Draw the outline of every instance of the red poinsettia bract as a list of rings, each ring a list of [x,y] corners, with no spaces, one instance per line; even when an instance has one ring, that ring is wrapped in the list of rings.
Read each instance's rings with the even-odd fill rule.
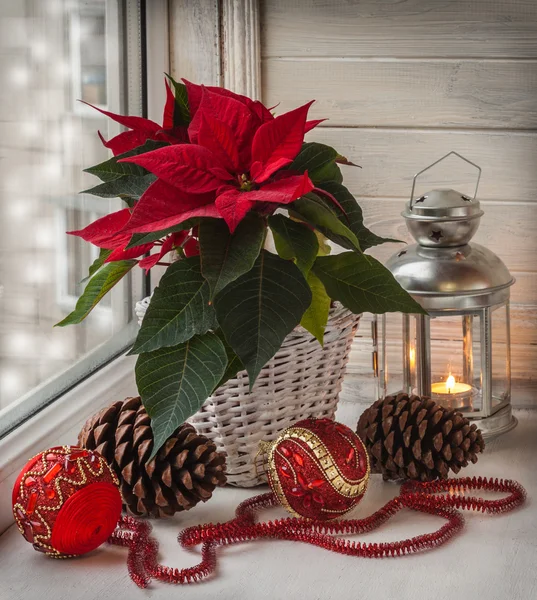
[[[148,232],[170,227],[194,216],[223,217],[232,232],[248,212],[255,207],[268,215],[280,205],[287,205],[312,190],[314,186],[306,173],[298,175],[281,170],[292,162],[301,149],[307,127],[306,116],[311,103],[274,118],[264,106],[227,91],[218,93],[204,87],[187,84],[192,120],[188,128],[189,144],[180,143],[121,160],[121,162],[131,162],[143,167],[158,177],[137,203],[131,219],[125,228],[125,232]],[[196,102],[201,89],[201,97],[196,109]]]
[[[164,239],[126,249],[132,235],[122,231],[131,217],[130,209],[126,208],[109,215],[102,217],[81,230],[68,232],[69,234],[77,236],[89,242],[102,249],[112,250],[110,254],[106,259],[105,263],[122,260],[136,259],[147,253],[156,246],[159,248],[157,252],[140,260],[139,266],[147,270],[151,269],[168,253],[173,249],[181,245],[186,241],[185,251],[188,255],[197,254],[197,242],[185,231],[170,234]]]
[[[265,214],[270,214],[279,206],[290,203],[314,188],[307,174],[299,175],[280,170],[292,162],[300,150],[305,134],[321,121],[305,121],[310,103],[277,118],[260,102],[222,88],[199,86],[184,80],[187,90],[191,120],[190,127],[174,127],[175,98],[166,80],[167,97],[162,126],[148,119],[114,114],[97,108],[101,112],[130,129],[107,141],[99,134],[104,144],[116,155],[129,151],[151,139],[167,142],[172,145],[139,156],[132,160],[157,175],[158,179],[147,189],[133,210],[125,209],[99,219],[82,230],[70,232],[101,248],[112,250],[105,262],[139,258],[156,247],[157,252],[138,261],[142,268],[149,269],[156,264],[172,249],[181,245],[186,256],[200,252],[195,234],[184,232],[173,233],[158,241],[127,249],[132,234],[165,230],[193,217],[224,218],[232,232],[249,210],[256,207]]]
[[[129,129],[106,141],[100,132],[97,132],[104,146],[112,151],[115,157],[139,146],[150,140],[167,142],[171,144],[182,143],[188,143],[187,127],[174,126],[174,118],[175,98],[169,84],[165,80],[166,90],[166,102],[164,110],[162,126],[152,120],[137,116],[123,116],[99,108],[84,102],[93,108]]]

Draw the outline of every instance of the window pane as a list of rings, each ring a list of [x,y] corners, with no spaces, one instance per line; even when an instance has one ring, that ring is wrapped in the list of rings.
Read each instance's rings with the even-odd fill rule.
[[[79,192],[99,183],[82,170],[110,157],[97,136],[97,129],[106,137],[117,132],[103,115],[78,101],[82,100],[114,112],[122,112],[123,83],[120,70],[123,41],[120,37],[121,3],[116,0],[27,0],[23,2],[0,0],[0,158],[0,426],[7,407],[21,402],[21,397],[52,377],[66,377],[66,370],[96,348],[106,353],[107,344],[131,319],[131,280],[119,284],[82,324],[62,328],[53,326],[74,308],[90,265],[98,255],[98,249],[64,232],[82,228],[96,218],[122,206],[120,200],[106,200]]]

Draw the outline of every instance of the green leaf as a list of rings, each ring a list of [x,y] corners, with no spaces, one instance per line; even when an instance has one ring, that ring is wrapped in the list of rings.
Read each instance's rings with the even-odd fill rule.
[[[319,246],[318,256],[328,256],[331,252],[331,248],[328,242],[326,237],[319,231],[315,229],[315,234],[317,238]]]
[[[336,163],[354,167],[361,168],[361,166],[354,163],[350,161],[347,157],[343,156],[338,153],[335,160]]]
[[[104,162],[84,170],[84,171],[97,176],[104,182],[109,182],[125,175],[143,176],[149,173],[145,169],[132,163],[119,163],[118,161],[121,159],[145,153],[167,145],[169,145],[164,142],[148,140],[148,141],[132,150],[116,156]]]
[[[166,229],[154,232],[144,233],[137,233],[133,234],[126,248],[127,249],[148,243],[161,239],[172,233],[188,230],[200,223],[201,219],[196,217],[186,220],[181,223]]]
[[[142,176],[128,175],[121,176],[108,182],[104,182],[92,188],[79,192],[90,194],[104,198],[109,198],[118,197],[126,201],[132,200],[137,201],[152,183],[156,180],[156,176],[152,174],[147,174]]]
[[[224,345],[226,351],[228,362],[225,372],[221,379],[214,389],[217,389],[220,387],[230,379],[235,377],[239,371],[245,370],[242,363],[225,338],[223,333],[220,329],[215,332],[217,334]]]
[[[355,314],[366,312],[381,314],[388,312],[396,312],[426,314],[420,305],[403,289],[390,272],[378,261],[372,257],[354,252],[347,252],[326,257],[318,257],[312,269],[322,282],[331,298],[339,301]]]
[[[264,219],[257,213],[251,211],[240,223],[234,233],[230,234],[227,224],[221,219],[204,219],[201,223],[199,229],[199,237],[202,272],[211,289],[211,298],[215,296],[230,283],[251,269],[261,250],[264,240],[266,227]]]
[[[363,223],[363,217],[362,210],[353,196],[346,187],[335,182],[326,182],[319,185],[319,187],[332,194],[341,205],[344,211],[343,213],[337,206],[333,206],[333,210],[338,214],[339,220],[348,225],[349,229],[355,234],[359,241],[360,246],[362,250],[387,242],[400,242],[402,241],[390,238],[385,238],[378,236],[369,230]],[[353,249],[351,245],[343,240],[343,243],[338,244],[349,249]]]
[[[126,260],[109,263],[97,272],[89,281],[83,293],[78,300],[74,311],[54,326],[64,326],[79,323],[87,317],[87,316],[104,296],[128,273],[137,262],[136,260]]]
[[[323,182],[333,181],[337,183],[342,183],[343,179],[343,176],[339,167],[335,161],[326,165],[321,169],[317,170],[316,173],[315,180],[312,182],[317,185]]]
[[[294,264],[266,251],[262,250],[252,269],[224,288],[215,298],[215,306],[218,322],[228,342],[239,357],[249,375],[251,390],[261,369],[272,357],[281,346],[285,338],[300,321],[302,316],[311,303],[311,292],[301,272]]]
[[[189,126],[191,119],[190,110],[188,100],[187,88],[183,83],[177,82],[168,74],[166,74],[174,89],[175,100],[174,121],[174,126]]]
[[[340,220],[332,207],[329,207],[327,203],[316,194],[310,193],[292,203],[291,210],[297,214],[305,221],[316,228],[328,238],[340,245],[345,244],[356,250],[361,251],[359,242],[355,234]]]
[[[198,335],[183,343],[176,346],[142,354],[138,357],[136,365],[136,383],[144,405],[151,419],[154,443],[151,455],[148,460],[152,459],[159,449],[181,424],[198,411],[220,380],[226,368],[227,360],[226,352],[223,344],[216,334],[209,332],[202,335]]]
[[[89,269],[88,276],[79,283],[84,283],[90,279],[103,265],[105,261],[112,252],[112,250],[101,248],[99,255],[92,264]]]
[[[324,333],[328,319],[331,301],[331,299],[326,292],[324,285],[314,273],[310,271],[307,276],[307,281],[312,293],[312,301],[309,307],[304,314],[301,321],[301,325],[315,337],[322,346],[324,342]]]
[[[138,354],[152,351],[165,347],[175,346],[186,341],[195,335],[204,333],[211,329],[215,326],[215,313],[209,298],[209,286],[201,273],[199,256],[194,256],[173,263],[166,271],[152,297],[134,345],[129,354]]]
[[[324,181],[332,181],[342,182],[342,177],[341,172],[336,163],[338,155],[337,151],[333,148],[329,146],[315,142],[303,144],[301,150],[288,169],[301,172],[307,171],[310,178],[315,185]]]
[[[282,214],[277,214],[269,217],[269,225],[272,231],[276,248],[280,257],[287,260],[295,260],[295,263],[305,276],[310,270],[317,256],[319,249],[319,244],[315,232],[310,229],[307,225],[290,219]]]

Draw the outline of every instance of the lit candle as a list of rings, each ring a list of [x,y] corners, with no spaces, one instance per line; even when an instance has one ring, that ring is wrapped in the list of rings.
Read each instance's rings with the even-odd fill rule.
[[[450,374],[447,378],[445,382],[441,382],[433,383],[431,387],[431,391],[435,394],[450,395],[454,395],[462,393],[467,393],[472,391],[472,386],[468,384],[460,382],[456,382],[454,376]]]
[[[471,385],[456,381],[454,376],[450,373],[445,381],[433,383],[431,386],[432,398],[451,408],[459,408],[471,404],[472,400],[473,389]]]

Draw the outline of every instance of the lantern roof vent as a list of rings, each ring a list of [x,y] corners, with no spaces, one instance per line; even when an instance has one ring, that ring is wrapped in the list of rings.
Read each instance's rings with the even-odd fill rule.
[[[481,168],[456,152],[452,151],[419,172],[414,176],[410,199],[401,215],[406,219],[408,228],[413,237],[420,245],[428,247],[448,247],[461,246],[468,243],[477,230],[483,212],[476,197],[481,174]],[[416,198],[414,192],[418,177],[453,154],[477,169],[478,173],[473,198],[452,189],[436,189]]]
[[[451,152],[415,175],[410,199],[401,215],[406,218],[407,227],[418,244],[409,246],[392,256],[386,265],[401,285],[427,310],[433,314],[438,311],[466,310],[503,303],[509,298],[509,287],[515,282],[502,260],[488,249],[477,244],[468,244],[478,228],[483,212],[476,197],[481,172],[480,168],[455,152]],[[414,199],[414,190],[417,177],[452,154],[473,165],[479,172],[473,198],[452,189],[436,189]]]
[[[429,220],[462,220],[470,218],[476,218],[482,216],[483,212],[480,207],[480,202],[453,189],[435,189],[414,200],[408,202],[405,210],[402,214],[406,219]]]

